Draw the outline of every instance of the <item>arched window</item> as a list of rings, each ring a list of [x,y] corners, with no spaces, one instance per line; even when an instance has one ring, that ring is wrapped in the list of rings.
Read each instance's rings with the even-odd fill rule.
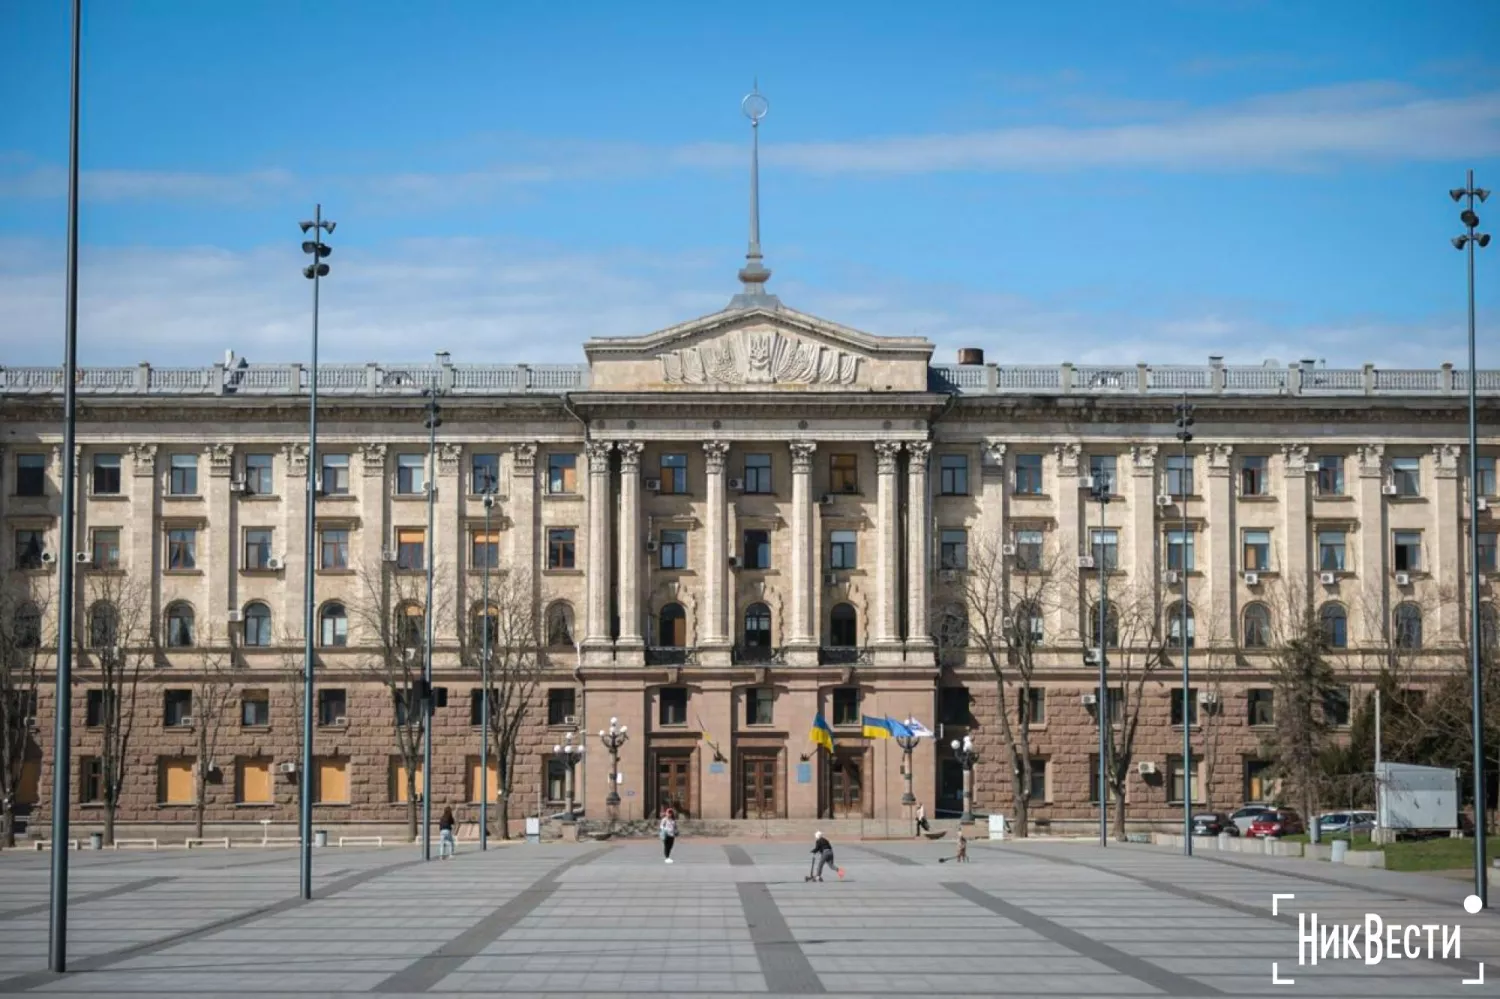
[[[686,615],[682,606],[676,602],[665,605],[660,611],[659,618],[658,641],[661,646],[677,648],[685,647],[687,642],[686,629]]]
[[[262,602],[253,602],[244,608],[243,623],[244,645],[248,647],[268,647],[272,644],[271,627],[272,622],[270,608]]]
[[[348,643],[348,615],[345,606],[337,602],[331,602],[324,605],[320,615],[320,644],[324,647],[346,647]]]
[[[1245,609],[1243,615],[1243,647],[1253,649],[1265,649],[1271,645],[1271,617],[1269,609],[1263,604],[1251,603]]]
[[[744,647],[755,649],[769,649],[771,645],[771,610],[765,603],[755,603],[747,607],[744,616]]]
[[[395,624],[399,647],[410,650],[421,648],[425,640],[425,622],[421,607],[414,603],[405,603],[398,608]]]
[[[89,622],[88,639],[90,647],[98,649],[113,647],[118,644],[118,615],[114,606],[106,601],[99,601],[92,605],[89,614]]]
[[[1108,601],[1105,605],[1105,645],[1112,648],[1119,647],[1119,619],[1118,610]],[[1091,646],[1097,648],[1100,644],[1099,630],[1100,614],[1100,606],[1096,604],[1090,608],[1086,631],[1090,637]]]
[[[1341,603],[1327,602],[1320,609],[1320,619],[1324,640],[1330,649],[1343,649],[1348,647],[1348,625],[1347,612]]]
[[[477,648],[482,647],[487,637],[489,645],[493,648],[499,644],[499,608],[492,603],[487,606],[481,605],[474,606],[471,624],[471,640]]]
[[[34,603],[26,602],[17,607],[13,616],[14,645],[19,649],[35,649],[41,645],[41,614],[39,609]]]
[[[192,647],[195,643],[195,616],[192,607],[184,601],[170,604],[166,612],[166,645],[171,648],[183,648]]]
[[[1423,639],[1422,613],[1420,607],[1413,603],[1407,602],[1397,606],[1394,612],[1394,634],[1396,647],[1406,649],[1418,649],[1422,647]]]
[[[574,646],[573,629],[573,610],[566,601],[557,601],[549,606],[546,615],[546,635],[547,645],[552,648],[569,648]]]
[[[830,614],[830,646],[835,647],[851,648],[857,646],[857,614],[853,606],[847,603],[840,603],[833,607]]]
[[[1170,606],[1167,610],[1167,621],[1168,645],[1170,649],[1181,649],[1183,645],[1183,605],[1180,601]],[[1193,609],[1189,603],[1186,612],[1186,644],[1190,649],[1195,647],[1196,629],[1195,614]]]
[[[1500,647],[1500,621],[1497,617],[1496,606],[1487,603],[1480,606],[1480,623],[1481,649],[1493,651]]]

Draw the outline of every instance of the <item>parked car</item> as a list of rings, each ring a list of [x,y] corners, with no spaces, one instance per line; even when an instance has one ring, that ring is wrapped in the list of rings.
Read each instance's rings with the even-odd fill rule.
[[[1246,805],[1232,813],[1231,818],[1241,835],[1247,833],[1251,824],[1256,817],[1275,810],[1271,807],[1264,805]]]
[[[1221,832],[1225,832],[1232,836],[1240,836],[1240,829],[1226,813],[1214,813],[1200,813],[1192,815],[1192,834],[1200,836],[1216,836]]]
[[[1324,835],[1339,835],[1368,834],[1377,826],[1377,816],[1373,811],[1355,810],[1357,811],[1325,813],[1319,817],[1318,824],[1320,833]]]
[[[1296,835],[1305,832],[1303,820],[1295,810],[1287,809],[1278,809],[1258,815],[1252,822],[1246,835],[1250,837],[1274,838],[1286,835]]]

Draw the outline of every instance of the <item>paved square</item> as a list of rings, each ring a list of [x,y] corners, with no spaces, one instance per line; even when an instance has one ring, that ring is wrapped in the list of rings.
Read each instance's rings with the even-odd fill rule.
[[[927,842],[836,844],[846,879],[808,884],[806,845],[771,841],[679,841],[673,866],[664,865],[655,841],[468,849],[452,862],[421,864],[412,849],[319,851],[314,902],[298,901],[296,855],[290,851],[74,853],[68,974],[46,973],[48,856],[14,851],[0,855],[0,992],[72,996],[237,996],[466,993],[582,997],[636,993],[682,996],[838,995],[843,996],[1479,996],[1500,992],[1500,915],[1464,913],[1465,885],[1441,879],[1250,857],[1188,859],[1159,849],[1052,842],[974,844],[968,866],[937,862],[952,849]],[[1298,966],[1298,914],[1311,912],[1325,925],[1363,923],[1368,912],[1388,923],[1462,926],[1462,959],[1336,960]],[[1272,961],[1294,985],[1272,985]],[[1478,961],[1487,962],[1484,985],[1462,985],[1478,975]],[[1271,914],[1272,893],[1295,895]]]

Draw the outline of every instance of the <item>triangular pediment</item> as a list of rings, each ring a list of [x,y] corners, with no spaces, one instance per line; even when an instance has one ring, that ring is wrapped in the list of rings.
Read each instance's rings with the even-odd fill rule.
[[[691,389],[722,391],[871,389],[925,391],[932,344],[923,337],[882,337],[778,306],[778,308],[730,309],[638,337],[594,338],[584,345],[591,369],[591,387],[597,391],[626,391],[650,389]]]

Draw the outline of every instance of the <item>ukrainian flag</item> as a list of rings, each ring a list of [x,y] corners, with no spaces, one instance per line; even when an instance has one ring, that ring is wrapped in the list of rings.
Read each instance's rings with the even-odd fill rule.
[[[892,737],[891,722],[889,718],[869,716],[862,716],[862,733],[865,738],[872,738],[887,739]]]
[[[830,753],[834,752],[833,734],[822,713],[818,712],[815,717],[809,738],[817,746],[822,746]]]
[[[897,737],[914,737],[914,731],[903,723],[887,717],[885,720],[890,730],[891,734]]]

